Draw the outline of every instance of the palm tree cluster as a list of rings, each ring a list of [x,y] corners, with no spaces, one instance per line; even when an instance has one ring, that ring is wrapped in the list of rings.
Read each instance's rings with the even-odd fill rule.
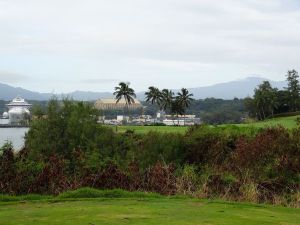
[[[158,106],[160,110],[168,111],[172,114],[180,115],[184,115],[186,110],[189,106],[193,100],[192,96],[186,88],[182,88],[180,92],[177,93],[177,96],[175,96],[173,91],[168,89],[164,89],[161,91],[156,87],[151,86],[147,92],[145,93],[146,97],[146,101]],[[114,88],[115,90],[114,94],[117,101],[115,102],[118,103],[124,97],[126,105],[127,106],[133,103],[136,96],[134,89],[130,88],[128,83],[120,82],[118,86]]]
[[[168,89],[164,89],[161,91],[156,87],[151,86],[145,94],[146,96],[146,101],[157,105],[160,109],[161,110],[168,111],[172,114],[180,115],[184,115],[186,110],[189,106],[193,100],[192,96],[194,95],[189,93],[189,92],[186,88],[182,88],[180,92],[177,93],[177,96],[175,96],[173,91]]]

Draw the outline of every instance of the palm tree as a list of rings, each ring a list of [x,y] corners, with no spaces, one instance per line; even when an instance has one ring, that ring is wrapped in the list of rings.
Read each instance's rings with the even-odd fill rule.
[[[174,93],[171,91],[173,90],[163,89],[161,93],[161,101],[160,105],[161,109],[165,111],[165,110],[169,109],[171,111],[174,98]]]
[[[162,95],[159,89],[155,87],[151,86],[148,89],[150,90],[147,92],[145,92],[146,98],[146,102],[151,102],[151,104],[155,104],[159,105],[160,104],[162,99]]]
[[[190,105],[191,103],[194,99],[192,98],[193,94],[190,94],[188,90],[186,88],[182,88],[181,90],[182,91],[177,93],[177,97],[176,98],[178,102],[179,111],[180,115],[182,113],[184,114],[186,110]],[[185,124],[185,118],[184,120],[184,126]]]
[[[120,81],[119,86],[115,87],[115,92],[112,94],[115,95],[116,103],[118,103],[123,97],[125,100],[125,106],[127,110],[128,106],[128,105],[132,105],[130,104],[135,103],[134,98],[136,98],[135,90],[129,87],[130,83],[121,82]]]

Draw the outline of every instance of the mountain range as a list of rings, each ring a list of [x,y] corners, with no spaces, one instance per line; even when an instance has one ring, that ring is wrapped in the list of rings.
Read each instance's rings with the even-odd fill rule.
[[[265,78],[259,77],[248,77],[243,79],[221,83],[213,85],[201,87],[192,88],[188,88],[189,92],[193,93],[195,99],[202,99],[211,97],[224,99],[243,98],[248,96],[252,96],[255,88],[261,83],[265,80],[270,81],[271,85],[279,89],[283,89],[286,85],[286,81],[273,81]],[[0,100],[4,100],[8,101],[16,97],[16,96],[20,96],[28,100],[48,100],[54,95],[50,93],[41,93],[28,90],[18,87],[14,87],[6,84],[0,83]],[[80,91],[73,91],[75,92],[65,93],[59,94],[59,96],[68,96],[74,99],[74,100],[93,101],[100,98],[112,98],[113,94],[109,92],[102,92]],[[144,92],[138,92],[136,97],[140,100],[144,100]],[[176,93],[180,90],[174,89],[172,90]]]

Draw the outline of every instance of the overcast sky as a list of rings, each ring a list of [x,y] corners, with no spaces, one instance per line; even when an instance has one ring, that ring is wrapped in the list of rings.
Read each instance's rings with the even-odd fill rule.
[[[258,75],[275,80],[283,80],[288,69],[300,70],[300,0],[224,0],[220,1],[206,0],[41,0],[0,0],[0,82],[22,87],[36,91],[57,93],[78,90],[103,91],[111,91],[119,81],[129,81],[137,91],[145,90],[150,85],[168,88],[196,87]]]

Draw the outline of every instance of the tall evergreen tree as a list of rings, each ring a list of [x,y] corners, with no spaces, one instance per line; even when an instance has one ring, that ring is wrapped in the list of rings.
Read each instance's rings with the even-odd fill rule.
[[[287,80],[288,84],[287,90],[289,93],[289,106],[292,111],[296,111],[299,109],[300,97],[300,91],[299,76],[297,71],[295,70],[290,70],[286,76],[287,76]]]
[[[269,81],[265,81],[257,87],[259,88],[255,88],[254,101],[257,111],[258,118],[262,120],[269,116],[274,114],[274,110],[277,106],[276,96],[277,90],[276,88],[272,88],[272,87]]]

